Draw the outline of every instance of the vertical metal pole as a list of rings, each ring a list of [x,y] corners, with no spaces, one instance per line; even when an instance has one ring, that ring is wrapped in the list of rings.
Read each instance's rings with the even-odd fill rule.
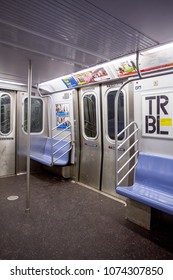
[[[115,173],[116,179],[115,177],[115,182],[116,188],[118,185],[118,153],[118,101],[121,91],[125,85],[126,85],[131,82],[139,80],[143,78],[141,75],[139,68],[139,53],[137,50],[136,55],[136,64],[137,70],[139,77],[135,78],[130,80],[130,79],[123,83],[121,87],[118,90],[115,97],[115,101],[114,105],[115,111]]]
[[[31,118],[31,99],[32,81],[32,65],[31,60],[29,60],[28,67],[28,104],[27,113],[28,111],[27,118],[27,179],[26,196],[26,207],[25,212],[28,213],[30,212],[30,136]]]
[[[53,167],[53,127],[52,120],[53,104],[53,99],[51,95],[42,95],[39,89],[39,85],[37,88],[38,93],[41,98],[49,97],[48,102],[49,106],[47,107],[49,108],[48,111],[48,126],[49,136],[51,139],[51,163]],[[49,102],[50,99],[50,104]]]
[[[118,102],[120,94],[124,86],[131,82],[132,81],[139,80],[139,78],[131,80],[128,80],[122,84],[118,90],[115,97],[115,101],[114,105],[115,111],[115,187],[119,186],[118,185],[118,180],[119,182],[118,175]]]
[[[118,104],[119,96],[121,92],[122,86],[121,86],[117,92],[115,98],[114,109],[115,107],[115,189],[118,185],[118,135],[117,137],[118,133]]]

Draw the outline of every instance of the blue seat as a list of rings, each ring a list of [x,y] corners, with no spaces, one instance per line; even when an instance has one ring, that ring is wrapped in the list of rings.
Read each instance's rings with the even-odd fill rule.
[[[116,192],[119,194],[137,201],[172,215],[173,213],[173,158],[160,156],[155,154],[139,153],[138,161],[136,169],[134,185],[130,186],[120,186],[116,187]]]
[[[48,166],[52,166],[52,157],[51,155],[53,150],[53,152],[57,151],[57,152],[53,157],[53,161],[54,161],[53,165],[62,166],[64,166],[68,164],[70,155],[71,145],[68,140],[64,140],[57,142],[57,139],[56,139],[36,137],[35,138],[31,145],[30,158],[43,164]],[[52,144],[54,144],[57,143],[53,148],[52,150],[51,145]]]

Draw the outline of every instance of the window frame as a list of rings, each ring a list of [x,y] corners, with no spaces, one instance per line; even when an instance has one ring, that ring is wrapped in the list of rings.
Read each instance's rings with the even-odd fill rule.
[[[41,97],[35,96],[31,96],[31,107],[32,105],[32,99],[37,99],[41,100],[43,106],[42,107],[42,130],[38,132],[34,132],[30,131],[31,136],[32,135],[35,135],[42,134],[44,130],[44,122],[45,108],[44,101]],[[24,126],[24,122],[25,116],[24,118],[25,108],[25,100],[28,99],[28,96],[26,96],[23,98],[22,107],[23,107],[22,110],[22,129],[23,133],[27,135],[27,131],[25,131]]]
[[[98,98],[95,92],[93,91],[88,91],[84,93],[82,97],[82,128],[83,132],[82,130],[83,137],[87,140],[96,140],[98,137],[98,133],[99,129],[98,124]],[[94,137],[90,137],[86,135],[85,130],[84,115],[84,100],[85,96],[90,95],[92,94],[95,98],[95,103],[96,119],[96,135]]]
[[[12,114],[12,108],[13,98],[11,94],[7,92],[0,92],[0,135],[5,136],[6,136],[10,135],[13,130]],[[1,130],[1,99],[3,95],[6,95],[10,97],[10,129],[8,133],[3,133]]]
[[[114,88],[110,88],[106,93],[105,97],[106,111],[105,109],[106,116],[106,120],[105,124],[106,128],[106,135],[107,139],[110,143],[115,144],[115,139],[110,138],[109,134],[108,125],[108,109],[109,111],[108,106],[108,94],[111,92],[115,92],[115,97],[118,91],[118,89]],[[126,100],[125,96],[126,98],[125,91],[123,90],[121,90],[121,92],[123,95],[124,101],[123,99],[124,103],[124,126],[123,130],[126,126]],[[122,139],[118,139],[118,142],[123,142],[126,137],[126,132],[124,132],[124,137]],[[114,111],[114,123],[115,121],[115,109]],[[115,102],[114,103],[115,105]]]

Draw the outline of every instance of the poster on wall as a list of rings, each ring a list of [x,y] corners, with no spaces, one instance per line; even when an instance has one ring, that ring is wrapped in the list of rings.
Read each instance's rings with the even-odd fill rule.
[[[116,74],[117,78],[120,77],[121,77],[137,74],[136,60],[136,56],[134,55],[132,55],[132,56],[124,58],[123,58],[120,60],[115,61],[114,64],[113,64],[116,70]]]
[[[143,115],[142,124],[142,135],[145,136],[164,138],[173,138],[173,109],[171,103],[172,105],[173,99],[173,93],[169,92],[165,93],[145,95],[142,96],[142,112],[143,110],[142,117]]]
[[[63,79],[62,80],[64,84],[65,84],[67,88],[74,88],[78,86],[78,84],[76,80],[73,78],[75,77],[69,76]]]
[[[173,55],[172,48],[169,48],[158,51],[148,52],[140,56],[140,68],[142,73],[145,72],[151,72],[159,69],[162,70],[167,69],[173,66]]]
[[[69,109],[69,104],[67,103],[60,103],[56,104],[56,125],[57,129],[63,129],[68,128],[70,124]]]
[[[110,78],[105,68],[103,67],[99,67],[101,68],[96,68],[98,69],[88,71],[74,75],[75,80],[77,81],[78,85],[83,85],[91,83],[96,82],[103,80],[108,79]]]
[[[73,88],[79,86],[88,84],[96,82],[107,79],[110,79],[110,77],[105,68],[104,67],[100,67],[95,69],[80,73],[77,73],[72,76],[69,76],[63,79],[62,80],[64,84],[65,84],[67,88]]]

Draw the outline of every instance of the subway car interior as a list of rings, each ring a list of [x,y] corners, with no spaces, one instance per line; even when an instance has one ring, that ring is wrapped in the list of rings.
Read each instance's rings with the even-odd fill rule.
[[[24,0],[0,0],[0,227],[0,260],[164,260],[173,259],[173,99],[173,2],[157,0],[150,1],[76,0]]]

